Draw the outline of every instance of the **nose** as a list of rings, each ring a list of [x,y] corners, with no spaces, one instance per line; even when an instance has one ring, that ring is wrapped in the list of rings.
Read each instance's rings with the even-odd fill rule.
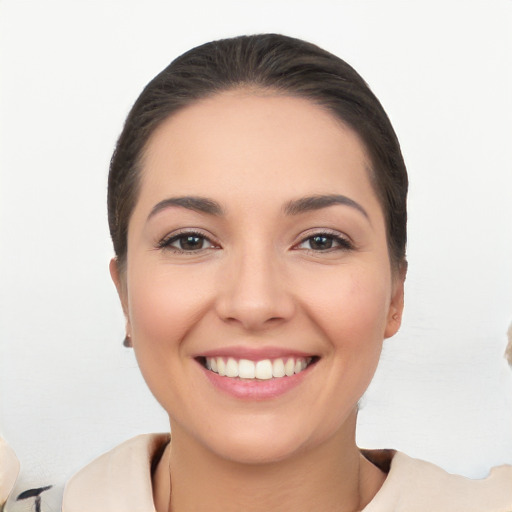
[[[264,330],[271,326],[280,324],[290,319],[295,311],[295,302],[287,284],[287,278],[285,270],[273,253],[260,248],[256,251],[247,251],[227,262],[218,290],[216,307],[218,316],[225,322],[239,325],[246,330],[253,331]]]

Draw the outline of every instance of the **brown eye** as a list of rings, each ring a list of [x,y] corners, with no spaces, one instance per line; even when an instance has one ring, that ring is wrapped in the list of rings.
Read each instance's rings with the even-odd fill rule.
[[[190,232],[188,233],[181,233],[162,240],[158,245],[159,248],[171,250],[178,253],[190,253],[197,252],[215,247],[213,243],[208,238],[201,234]]]
[[[192,251],[202,249],[204,245],[205,241],[204,237],[202,237],[195,235],[185,235],[178,238],[177,243],[180,249],[187,251]]]
[[[341,250],[349,250],[353,248],[352,243],[347,239],[336,234],[323,233],[319,233],[306,238],[296,247],[299,249],[303,249],[318,252],[323,252]]]
[[[333,238],[329,236],[321,235],[317,235],[309,239],[309,245],[312,250],[322,250],[331,249],[333,246]]]

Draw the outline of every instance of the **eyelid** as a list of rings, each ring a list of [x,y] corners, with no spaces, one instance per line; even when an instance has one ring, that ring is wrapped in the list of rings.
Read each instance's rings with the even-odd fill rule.
[[[198,228],[181,228],[167,234],[155,243],[155,249],[169,250],[177,253],[188,254],[196,253],[197,254],[203,251],[211,249],[216,249],[220,248],[220,244],[217,243],[212,235],[206,233],[202,230]],[[174,242],[187,235],[196,236],[202,238],[210,243],[210,247],[203,248],[196,250],[186,250],[180,249],[171,245]]]
[[[297,242],[293,244],[292,249],[301,250],[299,246],[315,236],[321,236],[323,235],[331,238],[339,243],[339,245],[333,248],[322,251],[311,249],[302,249],[305,250],[317,253],[326,252],[337,250],[350,250],[355,249],[355,245],[353,241],[349,236],[342,232],[328,228],[313,228],[301,233]]]

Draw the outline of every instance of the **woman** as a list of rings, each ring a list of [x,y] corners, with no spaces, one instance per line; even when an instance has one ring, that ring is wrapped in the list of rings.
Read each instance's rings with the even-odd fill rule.
[[[145,381],[169,415],[172,436],[144,436],[132,440],[93,462],[70,481],[65,492],[63,509],[67,512],[101,510],[211,511],[304,510],[341,511],[512,510],[512,467],[497,468],[487,480],[472,482],[393,451],[360,451],[355,442],[357,406],[375,371],[384,339],[394,335],[401,325],[405,271],[407,173],[396,137],[383,108],[358,74],[342,60],[308,43],[278,35],[259,35],[213,42],[194,49],[177,59],[148,85],[131,110],[111,162],[108,203],[110,228],[116,255],[109,266],[126,318],[126,343],[133,346]]]

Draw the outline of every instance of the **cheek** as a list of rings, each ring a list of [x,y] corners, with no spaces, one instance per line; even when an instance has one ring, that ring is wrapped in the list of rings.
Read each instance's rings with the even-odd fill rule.
[[[301,294],[304,298],[303,306],[308,318],[308,324],[321,331],[325,361],[323,367],[325,382],[321,392],[316,395],[314,400],[315,408],[313,416],[321,419],[322,428],[317,430],[317,436],[329,436],[336,432],[351,414],[370,383],[377,367],[381,352],[390,294],[390,281],[387,277],[386,270],[366,265],[339,268],[335,273],[330,269],[324,273],[316,273],[316,277],[308,280],[305,273],[302,277]]]
[[[129,299],[128,303],[130,319],[134,340],[155,345],[164,344],[178,344],[201,318],[209,295],[205,289],[201,275],[196,275],[191,281],[187,276],[187,271],[182,271],[169,267],[162,266],[153,268],[146,266],[134,266],[135,270],[128,276]]]
[[[208,309],[209,294],[204,286],[195,286],[197,282],[201,283],[201,275],[191,281],[188,277],[185,269],[162,266],[134,265],[134,272],[128,274],[129,312],[134,349],[139,367],[151,391],[164,408],[169,411],[178,407],[182,384],[188,380],[184,372],[190,371],[189,358],[190,344],[182,343],[196,328]]]
[[[310,315],[317,319],[316,323],[322,328],[329,339],[334,344],[339,344],[339,348],[349,350],[353,348],[364,349],[365,345],[380,345],[384,337],[390,297],[390,279],[386,270],[382,272],[377,269],[367,268],[353,268],[347,271],[343,270],[337,276],[327,275],[325,279],[319,280],[317,276],[314,283],[310,283],[307,304]]]
[[[182,397],[187,395],[190,389],[183,389],[184,383],[191,381],[186,372],[190,371],[190,345],[182,341],[189,339],[209,307],[210,294],[204,285],[204,277],[196,276],[191,280],[185,269],[162,265],[136,264],[133,257],[133,267],[127,272],[128,309],[134,349],[138,364],[145,381],[155,397],[167,411],[183,408]],[[201,287],[194,283],[202,283]]]

